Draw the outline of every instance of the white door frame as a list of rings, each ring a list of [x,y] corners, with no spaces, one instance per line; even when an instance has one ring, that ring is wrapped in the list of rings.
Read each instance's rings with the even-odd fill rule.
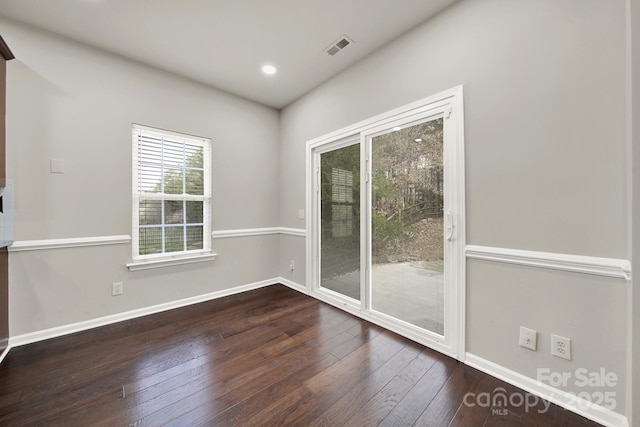
[[[374,117],[307,142],[307,265],[306,290],[310,295],[457,359],[463,361],[465,352],[466,273],[465,254],[466,239],[463,88],[459,86]],[[370,234],[371,196],[368,182],[371,168],[370,155],[371,138],[376,134],[393,127],[443,117],[444,141],[444,164],[445,222],[446,234],[451,234],[451,240],[445,240],[445,280],[451,286],[445,286],[445,329],[444,336],[432,333],[380,313],[371,310],[370,291],[370,274],[369,267],[371,238]],[[319,287],[320,271],[319,160],[322,153],[353,144],[359,138],[361,152],[361,241],[367,243],[361,245],[361,298],[359,302]]]

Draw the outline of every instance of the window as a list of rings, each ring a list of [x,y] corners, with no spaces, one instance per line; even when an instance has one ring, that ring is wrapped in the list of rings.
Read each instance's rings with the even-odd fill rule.
[[[332,168],[332,231],[333,237],[346,237],[352,235],[353,227],[353,172],[336,168]]]
[[[211,246],[211,143],[209,139],[190,136],[137,125],[133,126],[133,263],[128,265],[131,270],[148,268],[155,266],[212,259]]]

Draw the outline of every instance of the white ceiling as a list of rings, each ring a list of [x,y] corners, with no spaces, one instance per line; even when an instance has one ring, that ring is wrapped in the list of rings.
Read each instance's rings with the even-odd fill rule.
[[[275,108],[282,108],[331,77],[445,8],[456,0],[54,0],[0,0],[0,15],[13,20],[29,24],[227,91]],[[355,42],[334,56],[329,56],[324,50],[345,33]],[[275,76],[264,76],[259,68],[266,63],[274,64],[279,69]]]

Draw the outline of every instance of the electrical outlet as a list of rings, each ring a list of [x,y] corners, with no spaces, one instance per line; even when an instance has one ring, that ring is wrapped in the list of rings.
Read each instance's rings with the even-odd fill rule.
[[[535,351],[537,346],[537,332],[534,330],[521,326],[520,325],[519,345],[521,346]]]
[[[50,162],[50,171],[51,173],[62,174],[64,173],[64,160],[62,159],[51,159]]]
[[[291,259],[289,267],[291,271],[294,271],[295,267],[295,263],[293,259],[292,261]]]
[[[299,209],[298,214],[298,219],[305,219],[305,213],[304,209]]]
[[[551,334],[551,354],[558,357],[568,360],[571,360],[571,339],[564,337]]]
[[[114,282],[112,285],[112,296],[115,296],[123,294],[123,282]]]

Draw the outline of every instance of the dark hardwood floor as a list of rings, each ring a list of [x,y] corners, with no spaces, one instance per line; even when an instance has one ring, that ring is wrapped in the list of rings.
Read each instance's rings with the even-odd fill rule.
[[[0,368],[0,426],[40,425],[89,426],[169,426],[224,425],[272,426],[292,425],[309,426],[511,426],[594,426],[598,425],[552,404],[544,414],[542,401],[537,407],[470,405],[480,393],[499,393],[500,386],[508,393],[526,393],[445,356],[279,284],[241,294],[12,349]]]

